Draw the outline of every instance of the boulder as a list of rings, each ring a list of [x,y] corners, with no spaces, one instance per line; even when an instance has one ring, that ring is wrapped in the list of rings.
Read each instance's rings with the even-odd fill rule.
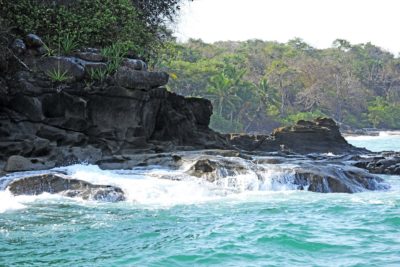
[[[271,135],[241,135],[231,136],[231,143],[241,149],[252,151],[265,151],[269,152],[276,151],[285,151],[303,154],[314,153],[328,153],[330,152],[336,154],[359,154],[368,153],[368,150],[354,147],[347,142],[341,134],[337,125],[332,119],[326,118],[318,118],[313,121],[307,121],[301,120],[294,125],[275,129]]]
[[[297,185],[298,189],[322,193],[355,193],[370,190],[385,190],[389,189],[389,185],[385,183],[383,179],[377,176],[369,174],[369,173],[358,168],[343,166],[335,166],[331,165],[323,166],[314,166],[306,165],[294,169],[295,174],[294,175],[293,184]]]
[[[8,172],[23,171],[31,170],[33,169],[33,165],[31,161],[28,159],[24,157],[16,155],[9,157],[6,163],[4,170]]]
[[[106,60],[107,59],[98,52],[96,51],[85,51],[83,52],[79,52],[75,54],[77,58],[78,57],[80,59],[91,62],[105,62]]]
[[[28,158],[21,156],[17,155],[13,155],[8,158],[4,168],[4,171],[9,172],[30,171],[35,170],[41,170],[48,169],[54,167],[54,164],[51,162],[44,162],[37,158]],[[33,147],[38,144],[36,143],[37,144],[31,146]],[[43,149],[48,149],[46,148],[40,148]]]
[[[118,187],[107,185],[95,185],[85,181],[70,178],[70,177],[60,174],[49,173],[40,175],[26,177],[14,180],[8,184],[7,189],[14,195],[39,195],[43,193],[58,194],[64,195],[70,197],[79,197],[88,200],[94,200],[112,202],[116,202],[125,200],[124,192]]]
[[[282,158],[277,162],[269,162],[270,158],[263,158],[255,160],[248,160],[244,158],[224,158],[212,156],[203,156],[194,160],[194,164],[187,172],[190,176],[195,176],[217,185],[230,186],[234,190],[239,189],[243,183],[243,178],[246,181],[258,180],[261,188],[266,184],[279,188],[283,186],[289,188],[297,190],[303,190],[321,193],[356,193],[371,190],[386,190],[391,187],[381,178],[356,167],[330,162],[319,161],[312,164],[303,158],[298,157],[291,160]],[[292,161],[294,166],[289,168],[288,164]],[[254,181],[248,185],[254,189]],[[188,161],[184,157],[182,161]]]
[[[122,66],[132,70],[147,71],[147,64],[143,61],[138,59],[134,59],[126,58],[124,59],[123,60],[121,66],[122,64]]]
[[[25,38],[25,42],[28,48],[37,48],[41,47],[45,45],[41,38],[38,36],[34,34],[28,34]]]
[[[384,153],[381,155],[368,158],[362,158],[353,164],[354,166],[365,169],[372,173],[377,174],[400,175],[400,152],[394,152],[392,153]]]
[[[211,159],[207,158],[199,158],[194,164],[188,171],[188,174],[207,180],[209,182],[215,182],[223,178],[230,176],[234,176],[247,173],[249,171],[249,167],[237,161],[226,159],[219,159],[215,158]]]
[[[115,79],[118,85],[131,89],[144,90],[148,90],[162,86],[166,85],[169,79],[169,75],[164,72],[152,72],[133,70],[130,68],[124,67],[120,67],[117,71],[115,75]]]
[[[65,74],[67,78],[67,81],[71,82],[80,80],[84,77],[85,73],[85,68],[80,64],[78,59],[73,57],[54,56],[50,57],[45,57],[38,61],[37,65],[38,69],[48,75],[52,73],[57,72],[61,74]]]
[[[107,64],[103,62],[95,62],[79,59],[77,57],[76,62],[79,64],[84,68],[85,72],[86,75],[89,76],[95,71],[105,71],[107,68]]]

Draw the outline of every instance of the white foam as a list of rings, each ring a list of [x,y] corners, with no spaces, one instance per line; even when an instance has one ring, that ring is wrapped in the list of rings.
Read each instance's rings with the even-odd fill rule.
[[[120,187],[125,193],[128,202],[146,205],[157,205],[168,206],[180,204],[191,204],[218,199],[222,197],[234,194],[256,191],[273,191],[294,190],[293,186],[291,185],[292,173],[277,166],[273,165],[262,171],[262,179],[260,180],[258,174],[250,170],[244,173],[224,177],[213,183],[208,182],[201,178],[190,176],[185,173],[186,168],[178,170],[174,170],[163,168],[141,168],[130,170],[119,170],[115,171],[101,170],[98,166],[92,165],[73,165],[68,167],[59,169],[67,172],[73,178],[87,181],[96,184],[114,185]]]
[[[377,140],[384,139],[390,137],[400,137],[400,131],[381,131],[377,134],[379,135],[361,135],[349,136],[345,136],[345,139],[348,140]]]
[[[260,164],[244,170],[239,173],[235,173],[231,176],[220,177],[216,182],[211,183],[202,178],[190,176],[186,173],[187,167],[177,170],[153,166],[144,168],[138,168],[130,170],[101,170],[98,166],[92,165],[74,165],[66,167],[54,169],[54,171],[63,171],[73,178],[83,180],[95,184],[112,185],[120,187],[125,193],[127,203],[129,203],[145,207],[163,207],[184,204],[196,204],[228,197],[240,199],[247,195],[255,193],[258,194],[270,195],[278,192],[290,192],[298,188],[293,182],[294,176],[293,169],[297,166],[293,164],[278,165],[274,164]],[[31,203],[39,199],[44,200],[64,197],[55,195],[45,194],[38,196],[22,196],[14,197],[7,191],[0,191],[0,212],[4,212],[10,210],[22,209]],[[76,199],[80,203],[91,205],[90,202]],[[246,166],[243,162],[242,166]]]
[[[0,213],[3,213],[7,211],[23,209],[25,208],[25,205],[24,205],[18,201],[16,199],[9,191],[0,191]]]

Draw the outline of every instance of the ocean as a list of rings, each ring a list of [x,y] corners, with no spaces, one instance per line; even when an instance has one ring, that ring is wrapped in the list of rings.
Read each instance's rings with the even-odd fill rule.
[[[159,178],[168,175],[172,177],[182,175],[184,169],[177,170],[159,166],[152,166],[123,170],[101,170],[98,166],[81,164],[56,169],[67,173],[73,177],[94,183],[117,185],[125,191],[127,200],[119,203],[102,203],[47,194],[36,196],[13,196],[3,189],[0,193],[0,266],[400,266],[400,177],[381,175],[391,186],[390,190],[351,194],[335,193],[326,194],[295,190],[288,184],[279,185],[272,183],[272,177],[283,174],[271,169],[265,176],[265,181],[261,182],[252,176],[241,175],[233,187],[230,183],[210,183],[195,177],[179,180]],[[347,137],[348,141],[354,145],[367,148],[373,151],[393,150],[400,151],[400,136],[383,133],[378,136]],[[36,172],[13,174],[13,176],[28,175]]]

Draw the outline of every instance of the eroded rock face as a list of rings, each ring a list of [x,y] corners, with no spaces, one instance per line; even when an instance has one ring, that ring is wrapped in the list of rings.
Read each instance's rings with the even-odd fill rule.
[[[136,66],[128,66],[130,67],[123,66],[116,72],[115,77],[117,84],[123,87],[131,89],[148,90],[166,85],[169,79],[169,75],[164,72],[151,72],[136,70]]]
[[[294,184],[299,185],[298,189],[312,191],[312,192],[329,193],[353,193],[362,192],[368,190],[385,190],[390,187],[386,184],[385,184],[383,179],[377,176],[369,174],[369,173],[360,169],[346,166],[304,166],[294,170],[295,173],[294,178]]]
[[[121,166],[128,169],[138,153],[157,153],[181,150],[212,149],[236,149],[251,151],[280,151],[287,154],[316,152],[351,153],[361,153],[365,151],[351,146],[341,137],[337,125],[330,119],[321,119],[311,122],[302,121],[293,126],[277,129],[272,135],[256,136],[225,136],[213,131],[208,127],[212,113],[212,106],[209,100],[197,98],[188,98],[169,92],[163,87],[168,81],[168,74],[160,72],[148,72],[145,63],[137,58],[125,58],[122,66],[114,76],[108,76],[100,82],[81,80],[89,77],[91,71],[107,68],[107,59],[103,57],[98,49],[86,49],[77,53],[73,56],[52,57],[40,56],[45,46],[38,36],[28,35],[25,39],[25,43],[17,42],[22,46],[26,43],[26,51],[22,52],[20,58],[27,66],[22,66],[10,61],[13,57],[0,52],[0,69],[5,75],[0,76],[0,167],[9,159],[7,171],[18,171],[58,166],[84,162],[115,168]],[[48,73],[55,70],[64,73],[69,77],[68,81],[63,83],[52,81]],[[26,164],[13,164],[15,157],[26,157]]]
[[[246,135],[232,136],[231,141],[236,147],[247,150],[256,151],[286,151],[304,154],[311,153],[330,153],[340,154],[347,153],[356,154],[369,152],[365,149],[357,148],[347,143],[341,134],[337,125],[332,119],[326,118],[319,118],[312,121],[304,121],[302,120],[291,126],[275,129],[271,135],[264,135],[254,136]]]
[[[84,77],[85,73],[85,68],[80,64],[76,58],[70,57],[57,57],[46,57],[40,60],[37,64],[37,68],[43,72],[50,76],[54,73],[64,74],[67,78],[68,81],[80,81]]]
[[[170,92],[161,86],[169,82],[167,73],[147,72],[146,64],[140,59],[125,58],[123,65],[114,78],[109,76],[101,82],[84,82],[94,70],[105,70],[108,63],[98,49],[86,49],[71,56],[47,57],[38,57],[38,50],[45,46],[38,36],[30,35],[25,39],[27,50],[20,57],[31,71],[21,67],[15,70],[9,69],[4,79],[0,76],[0,165],[4,166],[6,161],[10,160],[6,171],[23,171],[84,162],[95,164],[113,155],[120,155],[169,151],[176,149],[190,150],[208,148],[225,148],[230,146],[225,138],[209,129],[208,125],[212,111],[212,106],[209,100],[192,98],[188,99]],[[69,79],[64,82],[55,82],[48,76],[53,71],[66,74]],[[11,164],[16,156],[26,158],[26,164]]]
[[[70,197],[79,197],[86,200],[93,200],[111,202],[116,202],[125,200],[124,192],[118,187],[103,185],[96,185],[83,181],[69,178],[69,177],[59,174],[44,174],[42,175],[25,177],[20,179],[15,180],[8,184],[7,188],[13,195],[39,195],[43,193],[58,194],[64,195]]]
[[[368,158],[363,158],[354,164],[354,166],[365,169],[372,173],[377,174],[400,175],[400,153],[396,152],[391,153],[384,153],[379,156],[375,156]]]

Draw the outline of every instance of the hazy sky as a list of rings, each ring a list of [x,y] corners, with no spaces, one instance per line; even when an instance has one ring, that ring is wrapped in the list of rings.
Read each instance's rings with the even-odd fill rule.
[[[330,47],[333,41],[338,38],[349,40],[352,43],[364,43],[369,41],[398,55],[400,51],[400,0],[195,0],[183,7],[181,18],[176,30],[176,35],[183,41],[189,38],[200,38],[206,42],[212,42],[222,40],[241,40],[254,39],[273,40],[284,42],[298,36],[308,43],[319,48]]]

